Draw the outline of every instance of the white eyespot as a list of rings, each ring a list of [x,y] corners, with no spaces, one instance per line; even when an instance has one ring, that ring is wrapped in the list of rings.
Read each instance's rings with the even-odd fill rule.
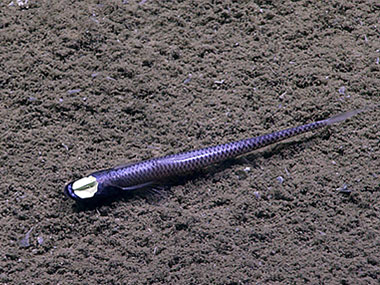
[[[95,177],[91,176],[89,176],[78,180],[73,183],[72,186],[73,191],[76,195],[82,199],[92,198],[94,196],[98,189],[98,183]]]

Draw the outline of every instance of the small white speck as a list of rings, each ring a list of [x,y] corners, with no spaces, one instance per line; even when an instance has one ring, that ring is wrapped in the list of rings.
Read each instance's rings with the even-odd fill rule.
[[[246,169],[245,167],[243,171],[246,172],[246,173],[251,171],[251,168],[250,167],[246,167]]]

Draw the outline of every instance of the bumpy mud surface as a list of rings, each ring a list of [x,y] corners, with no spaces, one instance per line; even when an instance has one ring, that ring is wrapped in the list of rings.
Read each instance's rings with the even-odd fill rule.
[[[379,19],[380,7],[376,1],[287,1],[282,3],[265,1],[32,1],[22,8],[8,0],[0,3],[0,129],[1,173],[0,284],[264,284],[285,283],[344,284],[378,284],[380,280],[380,120],[379,109],[362,114],[341,124],[278,144],[181,179],[160,197],[131,195],[94,207],[81,207],[63,195],[64,184],[96,170],[119,164],[254,136],[324,118],[343,111],[379,103],[380,69]]]

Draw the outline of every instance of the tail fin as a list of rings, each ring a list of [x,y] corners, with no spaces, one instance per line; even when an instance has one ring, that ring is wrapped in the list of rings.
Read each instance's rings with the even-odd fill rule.
[[[376,105],[371,107],[366,107],[362,109],[358,109],[342,113],[325,120],[325,122],[328,124],[326,125],[331,125],[345,120],[358,114],[366,111],[380,107],[380,105]]]

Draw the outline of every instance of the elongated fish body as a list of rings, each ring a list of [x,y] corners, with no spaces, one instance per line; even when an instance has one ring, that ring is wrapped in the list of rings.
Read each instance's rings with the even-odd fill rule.
[[[283,130],[260,136],[229,143],[204,148],[197,150],[166,156],[152,159],[136,163],[95,172],[86,177],[66,185],[64,190],[67,196],[77,201],[87,201],[115,195],[122,191],[131,190],[147,187],[152,184],[165,181],[165,179],[193,172],[218,162],[245,154],[262,147],[279,142],[288,138],[327,126],[344,120],[365,110],[361,109],[348,112],[323,120]]]

